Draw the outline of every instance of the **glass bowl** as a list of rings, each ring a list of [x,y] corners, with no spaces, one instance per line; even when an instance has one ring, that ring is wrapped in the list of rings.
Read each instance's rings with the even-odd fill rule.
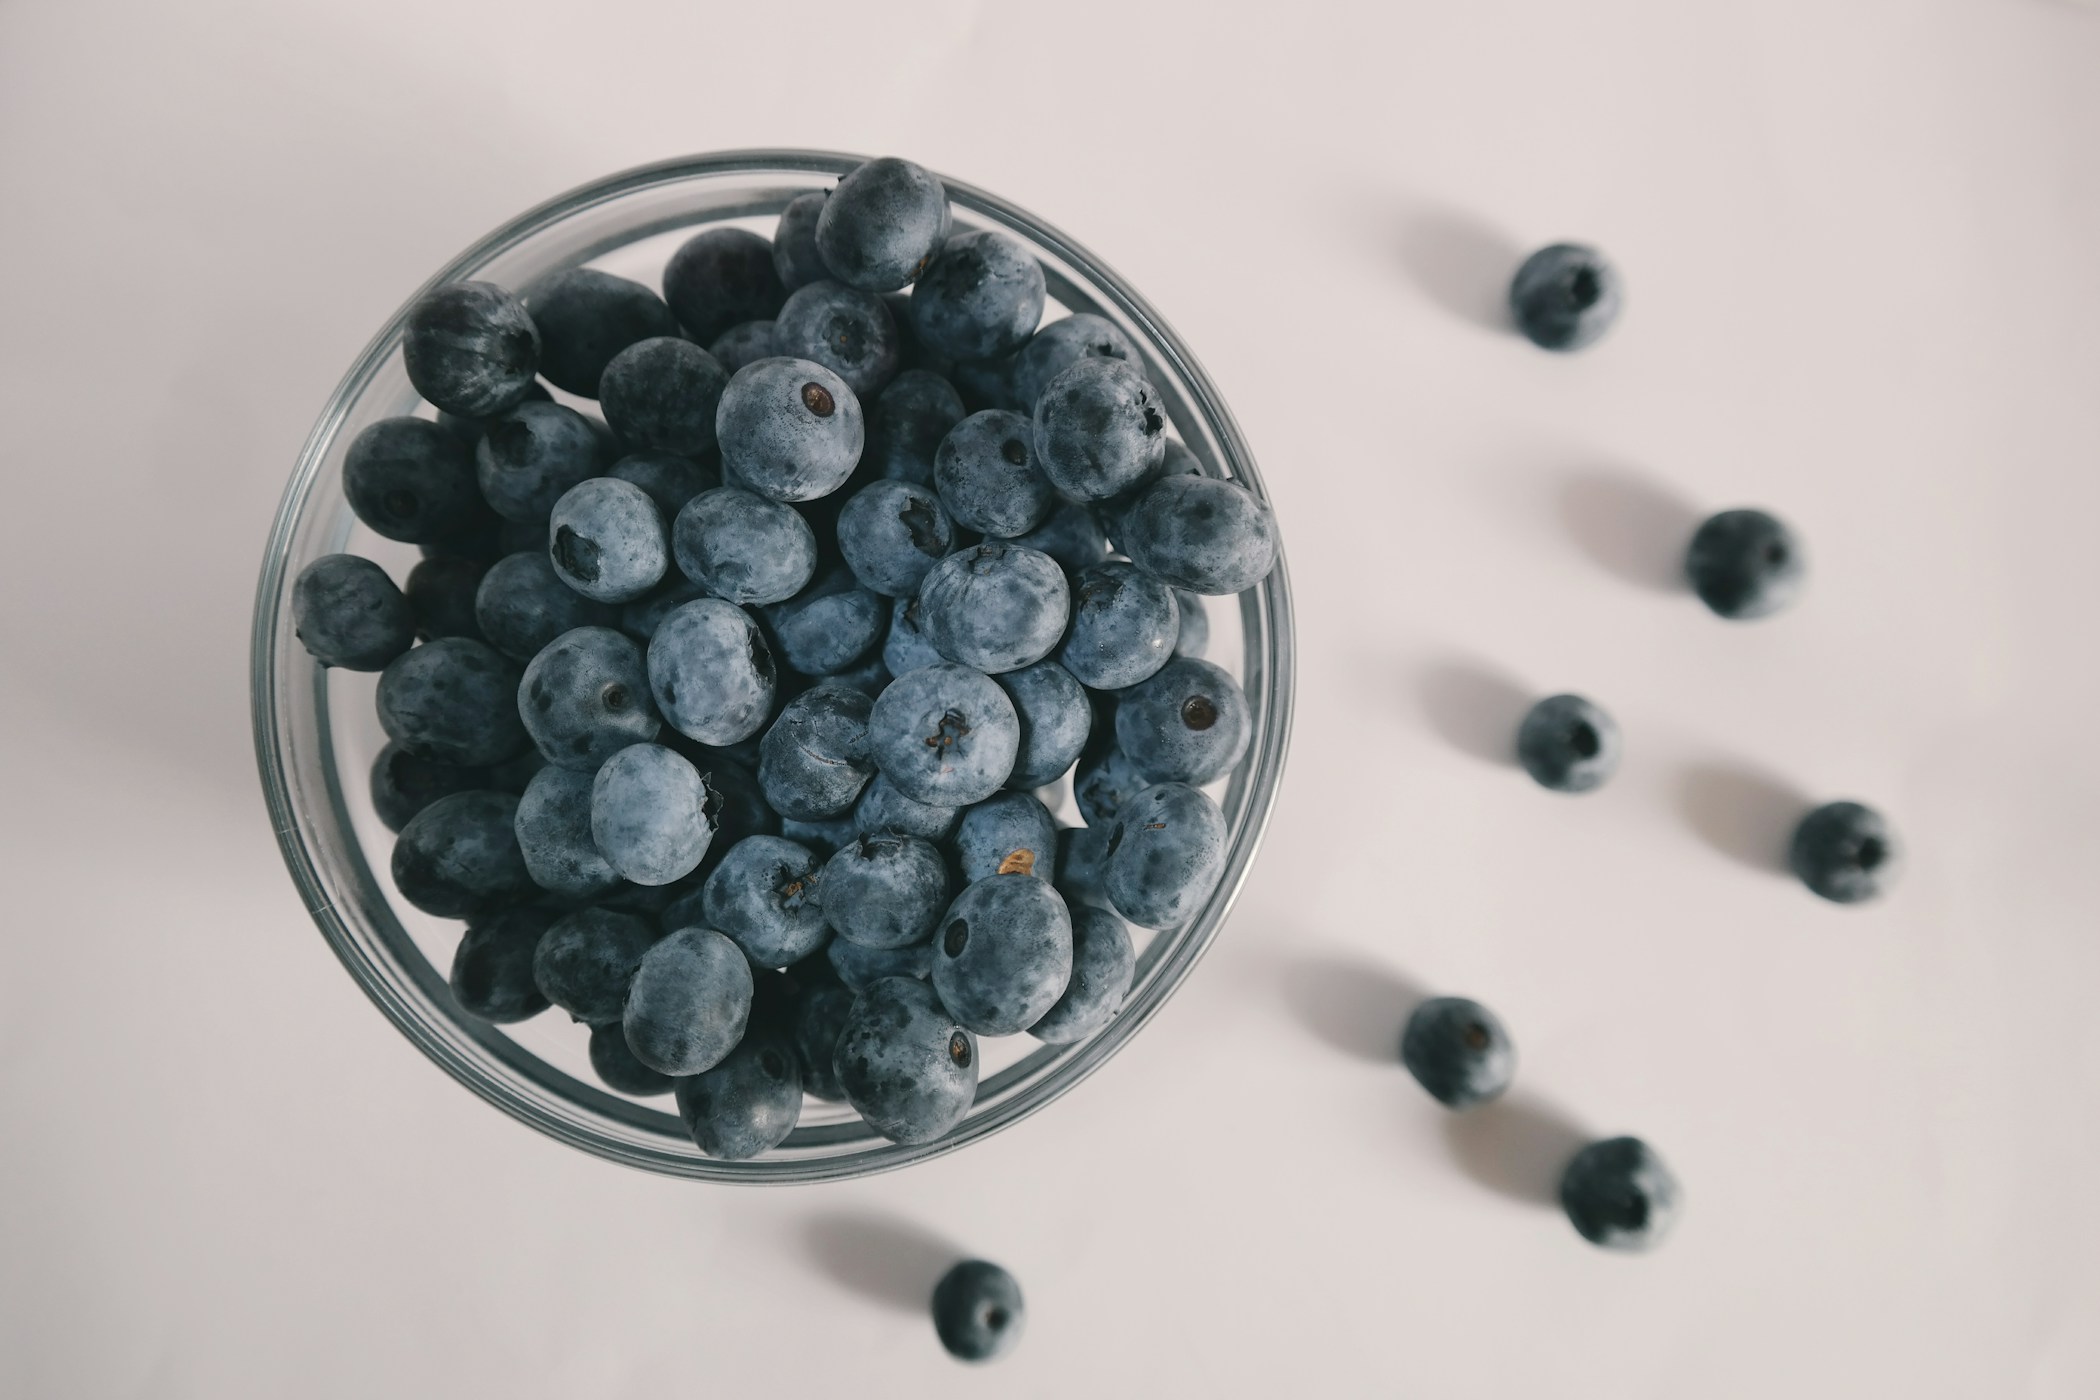
[[[1026,1036],[984,1041],[984,1073],[974,1107],[941,1141],[908,1147],[877,1138],[845,1107],[807,1099],[801,1126],[780,1146],[754,1161],[719,1161],[701,1155],[665,1102],[626,1098],[592,1082],[581,1033],[552,1012],[510,1027],[486,1024],[456,1008],[445,977],[461,925],[431,918],[400,901],[385,878],[392,838],[371,807],[367,771],[385,739],[372,710],[375,676],[321,668],[294,638],[290,602],[293,580],[312,559],[345,549],[375,558],[400,579],[416,551],[381,539],[354,520],[338,484],[344,450],[375,419],[429,411],[410,386],[398,351],[407,303],[362,352],[330,399],[300,454],[272,529],[259,584],[252,634],[252,718],[263,785],[285,861],[322,934],[373,1001],[426,1055],[474,1092],[519,1120],[579,1148],[637,1168],[705,1180],[770,1183],[835,1180],[903,1167],[963,1147],[1040,1109],[1099,1067],[1163,1005],[1222,926],[1257,852],[1285,762],[1292,697],[1292,619],[1284,564],[1238,600],[1239,628],[1213,626],[1211,657],[1241,677],[1253,715],[1249,756],[1215,791],[1229,823],[1230,851],[1221,883],[1190,925],[1151,935],[1139,930],[1137,973],[1123,1011],[1091,1037],[1070,1046],[1042,1046]],[[771,220],[796,194],[828,186],[862,158],[810,151],[743,151],[676,160],[620,173],[569,192],[508,222],[440,269],[428,285],[475,278],[514,287],[557,269],[588,263],[655,285],[664,258],[696,229],[727,222],[769,232]],[[946,180],[957,226],[999,228],[1027,245],[1044,267],[1052,308],[1092,311],[1117,323],[1140,346],[1176,433],[1209,470],[1266,497],[1251,455],[1216,389],[1174,332],[1120,277],[1062,233],[996,196]],[[1214,625],[1233,600],[1211,600]]]

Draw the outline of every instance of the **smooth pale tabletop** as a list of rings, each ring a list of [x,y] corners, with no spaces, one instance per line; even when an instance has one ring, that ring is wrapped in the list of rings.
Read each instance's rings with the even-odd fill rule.
[[[29,1396],[1386,1395],[1513,1397],[2089,1396],[2100,1392],[2100,1017],[2100,672],[2093,601],[2100,592],[2100,14],[2057,0],[1535,0],[1263,5],[273,3],[12,0],[0,8],[0,411],[6,427],[0,736],[7,898],[0,992],[0,1394]],[[822,1189],[714,1189],[609,1167],[503,1118],[423,1061],[335,964],[282,870],[252,771],[246,684],[248,610],[267,525],[302,437],[354,352],[431,269],[517,210],[612,169],[680,153],[766,144],[905,154],[1037,210],[1123,272],[1189,340],[1234,407],[1275,494],[1297,594],[1300,674],[1293,755],[1267,847],[1214,951],[1148,1030],[1070,1098],[990,1142],[907,1174]],[[1573,1140],[1628,1131],[1648,1138],[1685,1183],[1681,1228],[1656,1255],[1629,1260],[1587,1247],[1542,1197]],[[1752,626],[1718,622],[1673,582],[1694,519],[1736,504],[1768,507],[1801,531],[1812,576],[1795,610]],[[1468,994],[1496,1008],[1519,1046],[1518,1089],[1499,1109],[1447,1116],[1393,1062],[1399,1018],[1422,991]],[[1626,318],[1595,350],[1550,357],[1505,329],[1499,294],[1525,249],[1571,237],[1605,248],[1626,273]],[[1881,806],[1910,849],[1904,881],[1876,907],[1825,906],[1772,868],[1771,851],[1803,803],[1844,796]],[[1505,759],[1522,704],[1567,689],[1604,704],[1626,733],[1625,768],[1593,796],[1548,795]],[[1031,1310],[1019,1350],[984,1373],[940,1353],[924,1305],[936,1273],[964,1253],[1011,1267]]]

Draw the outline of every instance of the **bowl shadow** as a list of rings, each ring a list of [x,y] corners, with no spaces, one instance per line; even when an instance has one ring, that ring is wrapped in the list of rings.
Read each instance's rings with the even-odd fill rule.
[[[803,1222],[800,1239],[805,1253],[820,1271],[842,1287],[872,1301],[901,1311],[922,1312],[929,1306],[934,1287],[945,1272],[966,1255],[947,1240],[922,1226],[898,1217],[872,1212],[833,1212],[815,1216]]]
[[[1556,502],[1559,519],[1579,549],[1606,572],[1631,585],[1660,593],[1689,592],[1684,570],[1685,549],[1702,516],[1696,507],[1666,488],[1636,474],[1602,469],[1579,472],[1560,482]]]
[[[1399,1039],[1410,1012],[1429,995],[1422,987],[1373,960],[1341,954],[1306,956],[1287,965],[1280,980],[1288,1004],[1301,1024],[1331,1048],[1354,1059],[1398,1067]]]
[[[1443,1128],[1446,1145],[1460,1170],[1479,1184],[1503,1196],[1542,1207],[1557,1204],[1560,1175],[1573,1155],[1591,1139],[1581,1125],[1557,1106],[1519,1090],[1493,1102],[1446,1115]]]
[[[1739,864],[1773,875],[1787,874],[1787,846],[1794,827],[1814,804],[1806,795],[1772,774],[1743,765],[1711,763],[1690,766],[1677,776],[1674,799],[1679,812],[1702,843]]]
[[[1516,737],[1520,721],[1539,697],[1505,673],[1473,659],[1450,659],[1432,664],[1419,674],[1415,687],[1423,713],[1431,728],[1452,747],[1484,761],[1510,767],[1517,766]]]
[[[1451,315],[1485,329],[1514,334],[1514,324],[1508,302],[1509,286],[1524,253],[1511,237],[1475,216],[1445,207],[1420,210],[1406,220],[1398,237],[1399,259],[1413,282],[1432,302]]]

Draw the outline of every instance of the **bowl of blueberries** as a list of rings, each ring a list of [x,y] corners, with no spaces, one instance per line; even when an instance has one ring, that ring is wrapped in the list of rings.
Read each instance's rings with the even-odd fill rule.
[[[837,1179],[900,1167],[963,1146],[1041,1108],[1101,1065],[1161,1007],[1221,928],[1259,847],[1285,761],[1292,699],[1292,614],[1277,525],[1251,454],[1215,388],[1171,328],[1102,261],[1026,211],[905,160],[763,150],[677,160],[609,176],[521,215],[450,262],[379,331],[329,401],[298,460],[269,540],[253,624],[253,707],[259,766],[286,863],[325,938],[373,1001],[429,1057],[485,1100],[557,1139],[627,1165],[690,1178],[774,1183]]]

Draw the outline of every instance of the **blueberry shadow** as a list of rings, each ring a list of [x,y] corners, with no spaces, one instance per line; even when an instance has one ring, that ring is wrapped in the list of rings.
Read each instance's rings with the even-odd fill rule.
[[[1578,1122],[1556,1107],[1519,1089],[1491,1103],[1446,1115],[1443,1127],[1447,1147],[1460,1170],[1481,1185],[1501,1195],[1535,1205],[1550,1206],[1557,1203],[1559,1179],[1569,1159],[1591,1139]]]
[[[1770,873],[1787,873],[1786,851],[1793,828],[1814,803],[1798,790],[1767,773],[1741,766],[1702,764],[1687,768],[1676,778],[1675,805],[1690,827],[1707,846],[1745,866]]]
[[[1667,489],[1634,474],[1608,470],[1590,470],[1577,473],[1559,484],[1556,503],[1560,520],[1578,547],[1595,563],[1620,580],[1648,590],[1673,593],[1689,591],[1684,572],[1685,550],[1701,516],[1694,506]]]
[[[1309,956],[1286,965],[1281,980],[1285,996],[1298,1021],[1330,1047],[1355,1059],[1397,1066],[1400,1034],[1411,1011],[1429,995],[1424,989],[1373,960],[1336,953]]]
[[[1524,253],[1513,239],[1480,219],[1454,210],[1437,208],[1418,211],[1407,219],[1399,236],[1399,260],[1419,289],[1441,309],[1474,325],[1500,332],[1515,331],[1508,303],[1509,286]]]
[[[1519,723],[1538,697],[1512,678],[1477,661],[1452,658],[1426,667],[1417,678],[1417,692],[1423,713],[1432,730],[1454,747],[1481,760],[1507,766],[1516,766],[1515,742]]]
[[[802,1223],[802,1246],[813,1263],[834,1282],[877,1303],[907,1312],[923,1312],[929,1305],[936,1282],[965,1254],[945,1239],[912,1222],[884,1214],[860,1212],[835,1212],[817,1215]]]

